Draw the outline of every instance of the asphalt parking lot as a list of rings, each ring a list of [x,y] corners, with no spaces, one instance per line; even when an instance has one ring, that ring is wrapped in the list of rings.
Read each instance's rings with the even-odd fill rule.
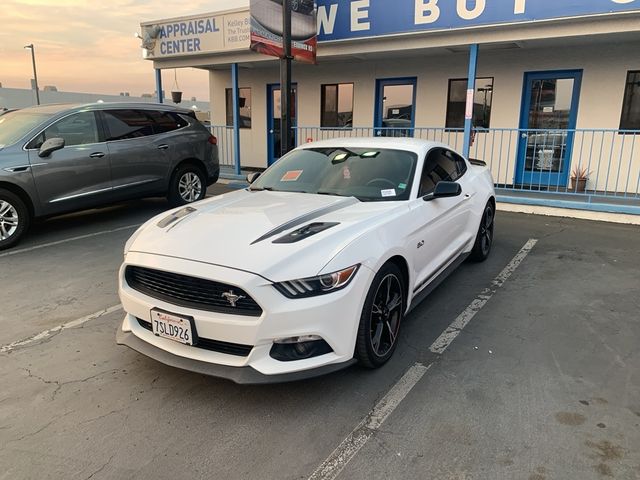
[[[147,218],[167,208],[165,201],[150,199],[40,222],[17,249],[0,253],[0,347],[0,479],[293,479],[326,478],[355,479],[640,479],[640,227],[498,212],[494,252],[485,264],[464,264],[407,317],[394,359],[379,371],[368,371],[357,366],[328,376],[287,385],[244,386],[166,367],[115,343],[115,332],[123,314],[118,308],[116,276],[126,238]],[[433,344],[461,315],[469,321],[463,330],[449,329],[452,341],[442,353],[434,353]],[[527,243],[530,248],[515,269],[505,269]],[[407,373],[420,373],[403,392]],[[226,190],[218,185],[212,194]]]

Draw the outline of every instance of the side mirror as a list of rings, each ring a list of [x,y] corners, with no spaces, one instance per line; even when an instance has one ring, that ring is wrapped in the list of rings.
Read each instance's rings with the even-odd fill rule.
[[[47,157],[53,152],[60,149],[64,148],[65,144],[65,140],[63,138],[59,138],[55,137],[57,138],[52,138],[45,141],[41,146],[38,153],[39,157]]]
[[[261,172],[253,172],[249,174],[248,174],[246,178],[249,184],[252,184],[261,174]]]
[[[462,194],[462,188],[457,182],[443,181],[439,181],[436,186],[434,192],[423,197],[424,201],[431,201],[440,198],[454,197],[458,196]]]

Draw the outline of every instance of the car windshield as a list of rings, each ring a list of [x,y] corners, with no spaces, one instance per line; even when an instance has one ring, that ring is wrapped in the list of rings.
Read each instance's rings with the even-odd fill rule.
[[[408,151],[374,148],[355,148],[334,147],[330,148],[309,148],[290,152],[271,167],[251,185],[251,190],[264,190],[306,193],[356,197],[362,201],[396,201],[409,199],[412,181],[416,166],[417,154]]]
[[[4,115],[0,116],[0,146],[11,145],[17,141],[33,128],[51,116],[51,114],[22,111],[18,111],[10,112]]]

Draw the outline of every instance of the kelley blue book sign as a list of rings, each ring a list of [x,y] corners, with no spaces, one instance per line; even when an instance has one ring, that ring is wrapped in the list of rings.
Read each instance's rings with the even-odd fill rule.
[[[476,26],[523,22],[527,22],[640,10],[640,0],[316,0],[318,5],[318,17],[319,41],[326,41],[434,30],[456,29]]]
[[[283,0],[250,0],[251,50],[267,55],[282,58],[284,54],[283,49]],[[314,0],[291,0],[291,20],[292,54],[295,60],[311,63],[315,63],[317,46],[317,24]]]

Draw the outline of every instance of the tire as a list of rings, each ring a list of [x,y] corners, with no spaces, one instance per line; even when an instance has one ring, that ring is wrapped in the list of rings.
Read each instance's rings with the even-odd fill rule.
[[[31,221],[31,214],[26,204],[21,198],[10,191],[4,189],[0,189],[0,250],[2,250],[15,246],[27,232]]]
[[[478,262],[484,262],[489,256],[491,251],[493,240],[495,216],[495,209],[493,202],[489,201],[485,207],[473,248],[469,258],[473,261]]]
[[[397,345],[400,328],[403,320],[406,307],[406,300],[404,280],[400,270],[394,263],[386,263],[378,272],[373,280],[365,301],[361,315],[356,342],[355,356],[364,367],[371,368],[377,368],[385,364],[392,356]],[[387,287],[391,293],[386,292]]]
[[[173,174],[169,184],[168,200],[172,206],[181,206],[201,200],[206,196],[206,176],[201,168],[193,164],[185,164],[178,167]]]

